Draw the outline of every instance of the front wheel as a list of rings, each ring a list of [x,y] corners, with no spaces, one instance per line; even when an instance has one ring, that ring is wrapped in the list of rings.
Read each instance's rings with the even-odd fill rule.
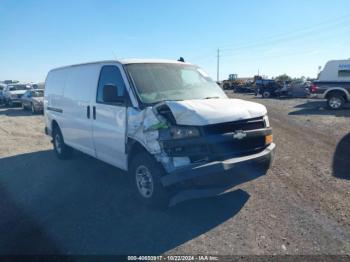
[[[167,206],[169,202],[169,194],[163,186],[161,182],[161,178],[164,173],[163,167],[155,160],[153,156],[146,152],[141,152],[136,155],[133,158],[130,165],[130,171],[129,175],[131,176],[132,183],[137,197],[139,200],[148,206],[158,208],[163,208]]]
[[[337,95],[332,95],[327,99],[327,103],[328,107],[329,108],[333,110],[337,110],[342,108],[345,102],[345,99],[340,95],[335,94]]]
[[[68,146],[64,143],[64,140],[61,132],[59,128],[57,126],[53,131],[53,140],[54,150],[57,157],[62,160],[70,158],[72,154],[72,148]]]

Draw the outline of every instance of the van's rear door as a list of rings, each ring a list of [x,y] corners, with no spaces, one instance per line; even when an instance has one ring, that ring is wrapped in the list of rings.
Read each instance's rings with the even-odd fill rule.
[[[105,85],[114,86],[115,93],[118,97],[122,98],[127,96],[125,83],[126,79],[121,66],[117,64],[113,64],[109,65],[103,65],[101,68],[95,99],[92,103],[93,133],[93,137],[95,148],[97,158],[125,170],[127,169],[127,158],[125,152],[126,117],[126,107],[125,102],[115,103],[111,103],[103,100],[103,89]]]

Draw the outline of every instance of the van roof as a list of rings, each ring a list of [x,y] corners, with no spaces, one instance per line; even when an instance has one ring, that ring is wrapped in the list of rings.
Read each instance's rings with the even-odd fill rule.
[[[78,64],[69,65],[56,68],[55,68],[51,70],[61,69],[69,67],[73,67],[77,66],[95,64],[116,63],[119,63],[124,65],[131,64],[135,64],[154,63],[181,64],[183,64],[192,65],[192,64],[185,62],[181,62],[176,60],[156,59],[122,59],[118,60],[106,60],[91,62],[84,63]]]

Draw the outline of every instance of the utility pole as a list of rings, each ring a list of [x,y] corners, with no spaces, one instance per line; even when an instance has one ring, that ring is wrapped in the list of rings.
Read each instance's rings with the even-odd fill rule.
[[[221,81],[220,80],[219,78],[220,70],[220,49],[217,49],[217,82]]]

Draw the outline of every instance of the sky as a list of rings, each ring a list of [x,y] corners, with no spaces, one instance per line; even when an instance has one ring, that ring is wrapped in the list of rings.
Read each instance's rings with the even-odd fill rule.
[[[233,72],[240,77],[249,77],[259,73],[271,77],[286,73],[294,77],[307,76],[316,78],[318,66],[322,66],[329,60],[350,58],[350,0],[296,0],[292,1],[284,0],[178,0],[174,1],[154,0],[76,0],[72,1],[60,0],[0,0],[0,80],[13,79],[29,82],[44,81],[48,71],[53,68],[66,65],[94,61],[127,58],[151,58],[178,59],[181,55],[187,61],[202,66],[215,80],[217,72],[217,50],[220,49],[220,80],[226,79]]]

